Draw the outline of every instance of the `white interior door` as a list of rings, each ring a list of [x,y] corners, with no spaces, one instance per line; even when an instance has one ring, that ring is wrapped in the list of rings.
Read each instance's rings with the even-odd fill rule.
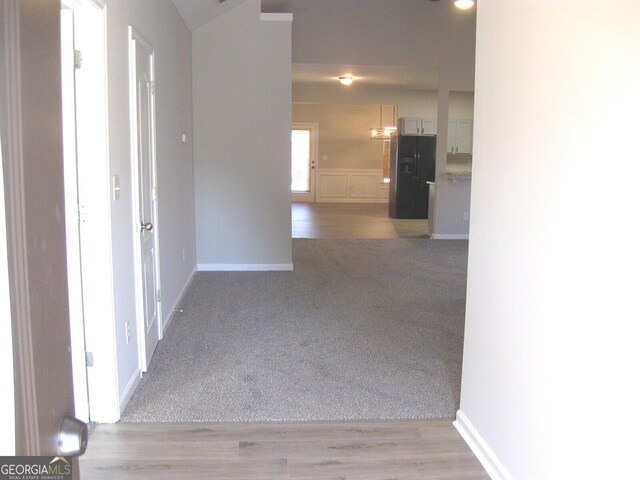
[[[134,217],[136,221],[136,242],[138,249],[137,281],[140,349],[140,364],[142,371],[146,371],[160,337],[159,317],[160,317],[157,243],[157,207],[155,143],[154,74],[154,55],[152,47],[132,30],[131,44],[132,66],[134,70],[133,95],[135,135],[134,164],[135,168],[134,177],[135,183],[134,188],[137,192],[137,202]]]
[[[313,124],[294,124],[292,129],[291,144],[292,160],[291,179],[292,202],[315,202],[316,164],[317,166],[317,125]]]
[[[68,314],[64,228],[60,203],[63,195],[62,118],[58,32],[60,27],[60,3],[31,0],[0,3],[0,123],[2,174],[0,180],[3,185],[0,220],[3,224],[0,267],[3,279],[0,283],[2,338],[1,372],[2,380],[1,407],[15,412],[3,412],[0,419],[0,439],[12,434],[14,440],[1,455],[6,455],[13,450],[19,456],[57,455],[59,451],[59,429],[63,417],[73,413],[73,386],[69,348],[70,328],[67,322]],[[7,378],[4,345],[7,340],[13,350],[13,380]],[[14,413],[13,421],[3,422],[6,413]],[[3,468],[2,477],[14,477],[11,473],[6,474]],[[5,403],[6,396],[11,396],[13,401]],[[16,477],[24,477],[19,470]]]

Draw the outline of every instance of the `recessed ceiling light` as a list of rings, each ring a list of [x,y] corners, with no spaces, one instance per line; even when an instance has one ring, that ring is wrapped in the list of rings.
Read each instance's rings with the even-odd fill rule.
[[[343,76],[339,77],[339,80],[342,85],[351,85],[353,81],[353,77],[349,76]]]
[[[455,6],[460,9],[465,10],[472,8],[475,4],[475,0],[456,0],[454,3]]]

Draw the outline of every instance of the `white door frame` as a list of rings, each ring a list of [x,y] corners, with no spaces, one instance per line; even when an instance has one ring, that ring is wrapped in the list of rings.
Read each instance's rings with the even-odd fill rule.
[[[0,430],[0,456],[14,456],[16,452],[15,405],[15,388],[14,377],[12,321],[10,299],[9,273],[7,239],[7,223],[5,213],[4,178],[4,166],[2,160],[2,142],[0,138],[0,384],[3,388],[3,392],[0,396],[0,425],[4,426]]]
[[[73,2],[62,1],[61,20],[61,57],[63,128],[65,211],[67,258],[67,268],[69,311],[75,416],[86,423],[90,420],[89,409],[87,371],[85,355],[85,335],[82,290],[81,258],[80,249],[80,229],[78,189],[76,140],[75,101],[74,32],[74,18]]]
[[[75,153],[65,145],[65,155],[75,155],[75,159],[65,158],[65,167],[76,162],[76,171],[65,175],[65,196],[70,203],[65,206],[67,219],[80,227],[67,229],[67,241],[70,246],[68,263],[73,268],[69,272],[71,343],[74,384],[75,407],[79,415],[94,421],[108,423],[118,421],[120,414],[113,279],[110,177],[109,173],[105,2],[100,0],[66,0],[65,4],[75,12],[73,25],[75,48],[81,51],[82,65],[75,73],[75,116]],[[85,352],[90,352],[94,365],[88,366]],[[74,196],[78,204],[72,205]]]
[[[142,372],[147,371],[145,336],[145,317],[141,250],[141,243],[140,226],[143,221],[149,221],[153,224],[154,238],[154,262],[156,289],[160,294],[156,295],[158,340],[163,338],[163,319],[161,295],[160,270],[159,238],[160,226],[158,220],[157,162],[156,152],[155,95],[155,86],[152,87],[151,113],[152,159],[152,169],[151,176],[154,187],[152,215],[152,219],[141,219],[139,209],[140,201],[139,174],[140,160],[138,154],[137,112],[136,57],[136,42],[140,44],[151,53],[151,81],[155,83],[155,50],[151,44],[131,26],[129,26],[129,73],[130,105],[132,188],[133,219],[134,223],[133,234],[137,324],[138,338],[138,353],[139,367]]]
[[[310,130],[310,160],[311,164],[310,169],[310,187],[313,191],[309,193],[297,193],[291,192],[292,202],[300,202],[313,203],[316,201],[317,191],[317,187],[318,149],[318,133],[319,127],[318,123],[293,123],[291,130]]]

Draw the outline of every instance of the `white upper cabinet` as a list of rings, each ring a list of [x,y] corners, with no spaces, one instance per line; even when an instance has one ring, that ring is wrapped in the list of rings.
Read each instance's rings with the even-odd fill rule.
[[[448,124],[447,147],[447,152],[450,154],[472,154],[472,148],[473,124],[472,120],[463,119],[461,120],[449,120]]]
[[[421,119],[421,135],[436,135],[436,128],[437,128],[435,119]]]
[[[403,135],[436,135],[436,119],[427,119],[417,118],[403,117],[399,119],[399,133]]]
[[[415,118],[401,117],[403,118],[399,118],[399,128],[400,134],[405,135],[419,135],[421,127],[421,119]]]

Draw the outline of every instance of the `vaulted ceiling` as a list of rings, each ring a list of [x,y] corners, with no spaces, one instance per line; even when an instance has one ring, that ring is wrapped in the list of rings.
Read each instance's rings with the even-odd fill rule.
[[[223,0],[222,2],[218,0],[171,0],[174,4],[190,30],[194,30],[229,9],[232,8],[243,0]],[[299,13],[310,8],[316,3],[323,1],[321,0],[262,0],[262,12],[276,12]]]
[[[418,66],[394,66],[316,63],[293,63],[292,68],[292,79],[294,83],[328,83],[335,82],[338,76],[351,75],[355,77],[359,85],[384,86],[392,85],[397,88],[408,89],[432,90],[438,88],[439,78],[438,68],[426,68]],[[246,0],[172,0],[190,30],[193,31],[216,17],[233,8]],[[288,0],[261,0],[261,10],[266,13],[293,13],[295,23],[295,15],[300,14],[299,18],[308,19],[315,9],[320,17],[327,21],[327,7],[331,6],[336,16],[341,13],[334,10],[339,8],[344,1],[345,8],[348,2],[362,4],[362,0]],[[447,2],[430,2],[423,0],[429,8],[436,8],[434,18],[440,18]],[[352,13],[354,8],[344,10]],[[341,28],[344,28],[344,19],[342,19]],[[377,19],[371,24],[380,23]]]

